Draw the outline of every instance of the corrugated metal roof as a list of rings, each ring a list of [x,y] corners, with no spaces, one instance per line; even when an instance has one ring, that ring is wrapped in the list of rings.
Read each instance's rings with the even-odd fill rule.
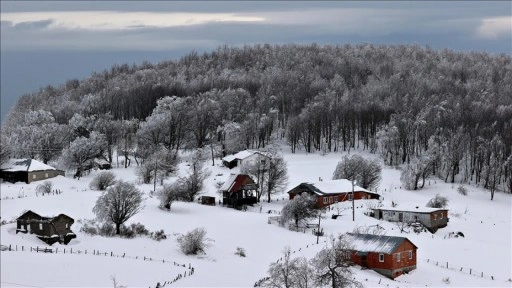
[[[439,211],[446,211],[449,209],[440,208],[422,207],[418,206],[412,207],[403,207],[397,206],[399,207],[384,207],[374,208],[373,210],[391,211],[402,212],[408,212],[425,213],[429,213]]]
[[[408,240],[407,238],[403,237],[381,235],[363,234],[357,234],[347,233],[347,239],[350,243],[354,250],[361,252],[373,252],[380,253],[391,254],[401,245],[403,241]]]
[[[319,195],[332,194],[336,194],[352,192],[352,184],[350,180],[344,179],[333,180],[316,182],[306,182],[299,184],[309,189],[315,193]],[[354,187],[354,191],[361,191],[378,195],[378,194],[370,191],[359,186],[355,185]]]

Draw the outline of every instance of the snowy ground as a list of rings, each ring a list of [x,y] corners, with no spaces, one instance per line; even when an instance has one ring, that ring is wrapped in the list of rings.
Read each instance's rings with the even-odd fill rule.
[[[111,276],[115,276],[118,283],[132,287],[148,287],[174,279],[179,274],[188,271],[189,264],[195,268],[194,275],[183,278],[170,285],[186,287],[252,287],[257,280],[265,276],[270,263],[279,259],[285,246],[290,246],[295,255],[311,257],[324,246],[322,236],[319,245],[313,245],[317,238],[310,233],[297,233],[267,222],[269,210],[280,210],[287,198],[286,194],[275,195],[271,203],[263,202],[245,212],[218,206],[206,206],[195,203],[174,203],[171,212],[159,210],[157,199],[148,196],[154,185],[144,184],[139,186],[147,195],[145,209],[127,223],[140,222],[150,230],[164,229],[169,238],[159,242],[143,237],[132,239],[108,238],[82,234],[77,219],[93,219],[92,207],[100,193],[87,188],[96,171],[79,180],[61,176],[51,179],[55,188],[63,191],[61,195],[36,196],[35,188],[39,183],[1,183],[1,219],[10,221],[29,209],[43,215],[67,214],[76,220],[72,228],[78,236],[67,245],[53,244],[52,249],[59,248],[59,253],[48,254],[23,251],[1,251],[1,286],[52,287],[113,287]],[[469,187],[469,194],[465,197],[456,192],[457,185],[445,184],[441,180],[432,178],[423,190],[415,191],[400,190],[399,171],[386,167],[383,171],[383,179],[378,191],[384,198],[384,204],[388,205],[393,201],[401,206],[423,205],[438,193],[449,197],[450,223],[436,233],[400,234],[395,225],[364,216],[366,209],[364,201],[356,202],[356,222],[352,221],[351,210],[345,210],[342,217],[335,220],[329,216],[335,211],[327,211],[321,225],[328,234],[350,232],[357,226],[381,224],[386,230],[386,234],[406,236],[418,246],[418,268],[411,273],[391,281],[372,271],[355,268],[356,278],[368,287],[467,286],[482,287],[495,286],[508,287],[512,286],[511,218],[512,196],[498,192],[492,202],[488,191],[476,187]],[[342,153],[324,154],[284,153],[288,165],[289,189],[304,181],[318,181],[319,177],[329,180]],[[192,257],[183,255],[178,249],[176,237],[197,227],[204,227],[213,242],[206,255]],[[15,234],[15,224],[7,224],[0,227],[2,245],[24,247],[48,247],[32,235]],[[230,170],[217,165],[209,167],[211,175],[205,184],[204,194],[218,197],[215,184],[226,179],[230,173],[236,173],[238,168]],[[117,168],[111,170],[121,179],[138,183],[134,171],[135,166],[127,169]],[[126,258],[90,255],[93,250],[127,256]],[[466,237],[445,239],[448,232],[462,231]],[[247,257],[240,257],[234,254],[238,246],[245,249]],[[80,254],[61,254],[64,248],[83,252]],[[187,168],[184,162],[179,165],[183,174]],[[143,261],[144,256],[158,261]],[[172,262],[184,264],[188,267],[176,266]],[[442,281],[449,277],[449,284]]]

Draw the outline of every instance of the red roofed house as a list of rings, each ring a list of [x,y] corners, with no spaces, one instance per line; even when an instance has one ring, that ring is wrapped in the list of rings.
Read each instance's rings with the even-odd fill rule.
[[[71,229],[71,225],[74,223],[74,219],[64,214],[60,214],[54,217],[44,217],[34,212],[29,210],[17,218],[17,227],[16,232],[35,234],[39,239],[50,245],[57,242],[67,244],[72,239],[76,238],[76,236]]]
[[[219,191],[223,196],[223,204],[229,207],[239,208],[243,205],[251,205],[257,203],[256,195],[256,191],[258,187],[249,175],[243,174],[231,174],[227,180],[223,184]]]
[[[33,159],[9,159],[8,161],[0,166],[0,177],[6,181],[14,183],[19,182],[17,181],[25,182],[28,184],[35,181],[43,180],[61,175],[64,176],[65,172],[61,170],[58,170],[55,168]]]
[[[363,199],[379,199],[380,195],[365,189],[358,186],[354,186],[354,193],[352,196],[352,185],[351,181],[344,179],[340,179],[336,180],[332,180],[312,183],[310,182],[305,182],[288,191],[290,201],[296,196],[305,192],[309,194],[317,197],[317,207],[320,208],[328,206],[337,202],[348,201],[352,201],[353,196],[354,200]]]
[[[417,246],[405,237],[400,237],[380,235],[364,234],[355,234],[347,233],[348,241],[352,248],[351,259],[354,263],[363,267],[371,269],[383,275],[393,279],[416,268],[417,252]]]

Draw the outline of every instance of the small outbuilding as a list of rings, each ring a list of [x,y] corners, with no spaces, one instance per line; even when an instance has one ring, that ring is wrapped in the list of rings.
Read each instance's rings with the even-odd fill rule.
[[[305,192],[316,197],[317,201],[317,207],[320,208],[328,206],[338,202],[351,201],[354,196],[354,200],[365,199],[379,199],[380,195],[358,186],[354,186],[354,193],[352,193],[352,185],[351,181],[344,179],[337,179],[339,180],[334,180],[314,182],[304,182],[287,192],[290,200],[296,196]]]
[[[417,247],[411,241],[404,237],[367,234],[357,234],[347,233],[349,243],[352,248],[351,258],[352,262],[365,268],[371,269],[387,277],[393,279],[416,268],[417,258]]]
[[[267,163],[270,159],[269,155],[267,153],[258,151],[248,150],[244,150],[235,154],[229,155],[221,159],[224,166],[230,169],[239,166],[243,165],[250,162],[259,161],[263,163]]]
[[[24,182],[28,184],[35,181],[45,180],[51,178],[61,175],[64,176],[65,172],[43,163],[34,159],[10,159],[0,166],[0,178],[6,181],[14,183],[19,182]]]
[[[449,221],[448,214],[448,209],[439,208],[421,207],[417,206],[412,208],[394,207],[385,207],[373,208],[373,213],[371,214],[374,218],[391,222],[402,222],[411,223],[418,222],[425,226],[431,233],[435,233],[440,228],[446,227]]]
[[[249,175],[245,174],[231,174],[221,187],[219,191],[223,196],[223,205],[227,205],[228,207],[239,208],[245,205],[252,205],[257,203],[256,193],[258,188],[258,186]]]
[[[200,196],[198,200],[202,205],[206,205],[215,206],[215,197],[211,196]]]
[[[76,234],[71,230],[71,226],[74,222],[74,219],[64,214],[60,214],[54,217],[44,217],[30,210],[17,217],[17,227],[16,232],[35,234],[39,239],[51,245],[57,242],[64,244],[68,244],[72,239],[76,238]]]

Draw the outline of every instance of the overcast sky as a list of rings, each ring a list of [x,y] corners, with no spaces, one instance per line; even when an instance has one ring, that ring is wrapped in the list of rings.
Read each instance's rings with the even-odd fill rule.
[[[368,43],[383,44],[415,44],[440,49],[447,48],[459,51],[481,51],[512,54],[512,3],[508,1],[493,2],[489,1],[435,1],[423,2],[417,1],[303,2],[282,1],[276,2],[194,1],[190,2],[82,1],[78,2],[22,1],[15,2],[1,0],[1,115],[2,119],[18,97],[25,93],[33,92],[47,84],[57,85],[73,78],[83,79],[95,71],[102,71],[117,63],[140,63],[144,60],[155,62],[171,58],[177,58],[192,50],[200,52],[209,51],[220,45],[226,44],[235,46],[258,43],[283,44],[287,43],[350,44]]]

